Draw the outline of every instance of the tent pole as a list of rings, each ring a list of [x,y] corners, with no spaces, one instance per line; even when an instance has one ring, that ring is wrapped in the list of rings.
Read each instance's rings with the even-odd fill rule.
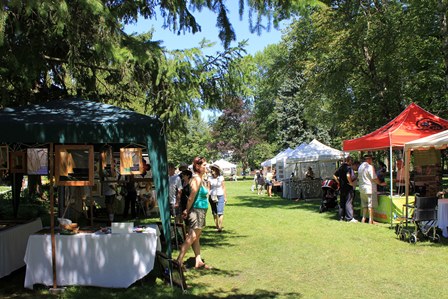
[[[53,282],[53,289],[57,289],[57,282],[56,263],[56,259],[55,232],[54,209],[54,175],[53,171],[54,167],[54,158],[53,143],[50,143],[50,157],[49,161],[50,165],[49,169],[50,185],[49,196],[50,194],[50,217],[51,239],[52,262]]]
[[[90,216],[89,214],[90,220],[90,226],[94,227],[93,226],[93,208],[94,204],[93,203],[94,201],[93,197],[92,190],[90,190]]]
[[[408,220],[408,210],[409,198],[408,200],[409,194],[410,178],[409,174],[410,166],[410,149],[407,149],[405,148],[404,156],[405,160],[404,159],[405,167],[405,187],[406,207],[406,216],[405,214],[406,220],[406,226],[407,228]]]
[[[393,155],[392,146],[390,143],[389,152],[389,162],[390,168],[389,166],[390,178],[390,221],[391,229],[393,226],[393,170],[392,172],[393,166],[392,157]]]

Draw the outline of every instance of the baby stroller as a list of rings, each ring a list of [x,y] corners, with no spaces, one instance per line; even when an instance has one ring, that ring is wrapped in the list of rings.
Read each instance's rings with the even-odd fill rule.
[[[338,185],[336,181],[332,179],[327,179],[322,182],[322,187],[321,187],[323,192],[321,205],[320,206],[319,213],[321,213],[327,211],[327,210],[336,208],[338,205],[337,199],[337,195]]]
[[[397,236],[400,240],[404,240],[408,239],[410,243],[415,244],[418,240],[428,239],[433,242],[436,243],[440,241],[440,236],[437,232],[437,213],[438,197],[421,197],[416,195],[414,205],[404,205],[403,214],[404,216],[405,214],[404,210],[409,208],[414,209],[411,217],[402,217],[400,223],[396,225],[395,231]],[[413,224],[413,228],[408,226],[408,221]]]

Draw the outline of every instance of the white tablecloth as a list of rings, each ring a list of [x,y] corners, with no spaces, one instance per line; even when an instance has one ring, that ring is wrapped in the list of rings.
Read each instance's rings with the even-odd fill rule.
[[[0,231],[0,278],[8,275],[14,271],[24,266],[25,266],[24,259],[28,238],[32,234],[42,229],[42,223],[40,217],[30,222],[16,225],[10,228]]]
[[[439,199],[438,202],[438,227],[443,230],[442,231],[442,235],[446,238],[448,238],[448,233],[447,229],[448,223],[448,199]]]
[[[96,234],[56,235],[56,280],[58,286],[77,285],[84,285],[115,288],[126,288],[136,281],[144,277],[152,270],[154,265],[158,238],[156,228],[147,228],[145,233],[111,234],[94,233]],[[25,262],[27,266],[24,287],[32,289],[34,284],[43,284],[49,286],[53,286],[53,281],[51,261],[51,235],[32,235],[29,239],[25,257]]]

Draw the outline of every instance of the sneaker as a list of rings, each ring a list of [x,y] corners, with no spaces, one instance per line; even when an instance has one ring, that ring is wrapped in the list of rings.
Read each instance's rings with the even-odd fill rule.
[[[355,223],[359,223],[357,222],[359,221],[354,218],[353,218],[348,222]]]

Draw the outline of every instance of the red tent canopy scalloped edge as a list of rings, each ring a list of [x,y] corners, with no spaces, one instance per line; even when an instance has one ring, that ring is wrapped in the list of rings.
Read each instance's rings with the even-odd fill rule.
[[[411,103],[406,109],[390,122],[371,133],[355,139],[347,140],[343,141],[343,151],[356,151],[379,150],[389,148],[404,147],[405,143],[425,137],[448,129],[448,121],[430,113],[414,103]]]

